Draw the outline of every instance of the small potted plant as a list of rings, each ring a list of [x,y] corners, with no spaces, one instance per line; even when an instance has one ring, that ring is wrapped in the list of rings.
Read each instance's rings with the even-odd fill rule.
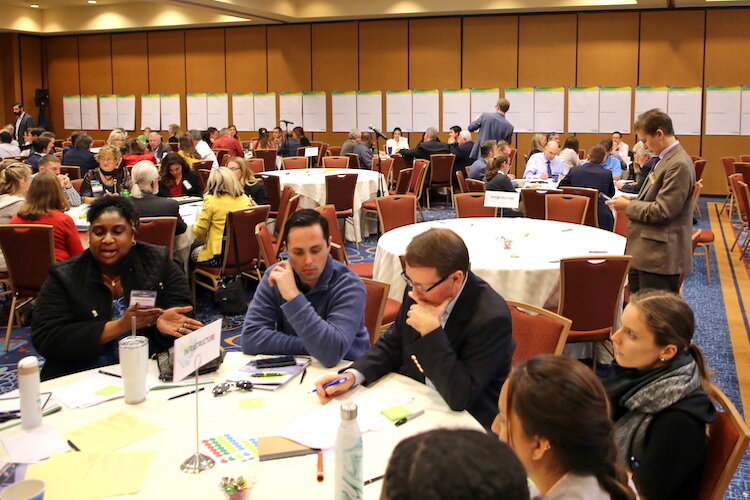
[[[228,500],[244,500],[249,490],[247,481],[241,476],[235,479],[226,477],[222,478],[220,485],[221,488],[225,493]]]

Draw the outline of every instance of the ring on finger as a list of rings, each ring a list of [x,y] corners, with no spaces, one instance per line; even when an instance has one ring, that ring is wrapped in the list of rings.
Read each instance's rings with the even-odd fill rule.
[[[178,333],[182,333],[182,327],[179,327],[177,330]]]

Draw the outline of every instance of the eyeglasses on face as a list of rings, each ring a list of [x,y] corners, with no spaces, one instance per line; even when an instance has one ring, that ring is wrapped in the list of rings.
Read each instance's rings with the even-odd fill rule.
[[[405,271],[401,271],[401,275],[409,287],[418,292],[424,294],[428,293],[435,288],[447,280],[450,276],[450,273],[439,280],[439,281],[428,287],[416,284],[407,276]]]

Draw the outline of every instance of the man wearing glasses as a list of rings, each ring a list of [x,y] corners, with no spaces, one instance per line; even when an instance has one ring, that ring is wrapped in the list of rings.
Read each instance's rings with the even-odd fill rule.
[[[419,381],[437,390],[453,411],[467,410],[484,426],[488,428],[497,412],[496,404],[501,386],[508,375],[515,345],[512,338],[510,312],[504,300],[484,281],[471,272],[468,251],[462,239],[455,233],[447,229],[433,228],[415,237],[408,246],[403,261],[407,288],[402,305],[394,324],[366,353],[343,372],[348,381],[323,389],[323,385],[341,377],[334,373],[317,381],[317,394],[323,403],[359,384],[369,385],[388,373],[395,371]]]

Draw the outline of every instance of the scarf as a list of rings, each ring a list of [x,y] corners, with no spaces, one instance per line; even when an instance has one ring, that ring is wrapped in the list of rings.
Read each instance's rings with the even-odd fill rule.
[[[666,365],[646,373],[642,373],[635,370],[628,370],[605,381],[605,385],[616,411],[623,414],[614,423],[615,439],[618,450],[618,460],[632,468],[637,465],[636,459],[643,452],[646,433],[654,416],[664,410],[686,398],[703,393],[702,381],[698,367],[690,353],[683,351]]]

